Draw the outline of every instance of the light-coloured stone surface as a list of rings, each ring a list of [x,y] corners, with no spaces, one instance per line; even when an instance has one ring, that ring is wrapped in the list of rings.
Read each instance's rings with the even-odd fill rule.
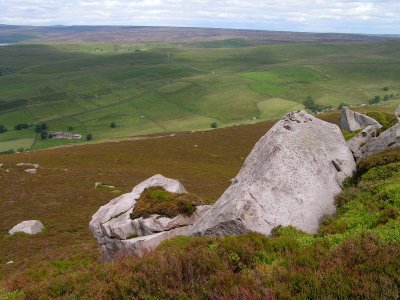
[[[25,169],[27,170],[23,170],[26,172],[32,174],[36,174],[37,173],[37,169]]]
[[[400,123],[395,124],[395,125],[381,133],[378,137],[371,138],[366,144],[362,146],[358,152],[355,155],[358,161],[366,157],[371,155],[385,150],[389,148],[393,148],[400,147]]]
[[[399,123],[400,121],[400,105],[399,105],[396,110],[395,113],[396,118],[397,116]]]
[[[118,221],[129,218],[129,215],[144,189],[154,186],[159,186],[170,192],[177,193],[184,193],[186,191],[180,182],[176,180],[167,178],[158,174],[144,181],[133,188],[132,192],[120,196],[112,200],[107,204],[101,207],[92,217],[89,227],[96,239],[103,237],[103,230],[110,234],[110,230],[108,230],[109,224],[106,224],[113,219],[118,218]]]
[[[37,169],[39,168],[39,164],[27,163],[19,163],[15,166],[22,167],[29,167]]]
[[[351,152],[338,126],[320,120],[302,111],[288,114],[281,120],[265,135],[259,140],[245,161],[243,166],[231,185],[223,194],[213,207],[196,223],[190,229],[190,235],[218,235],[238,234],[249,231],[254,231],[269,235],[274,227],[292,225],[307,232],[316,233],[322,216],[335,213],[334,198],[341,190],[340,186],[345,177],[350,176],[355,172],[356,166]]]
[[[348,139],[348,144],[350,149],[353,153],[356,158],[361,147],[371,139],[377,136],[377,131],[383,126],[379,125],[370,125],[364,129],[355,136],[349,140]]]
[[[179,235],[187,235],[189,230],[190,226],[183,226],[175,229],[154,234],[125,240],[113,239],[106,237],[103,238],[100,248],[100,252],[105,260],[110,260],[115,258],[119,256],[129,255],[138,256],[142,256],[147,253],[152,251],[163,241]]]
[[[381,127],[381,124],[374,119],[366,115],[356,112],[353,111],[349,109],[343,109],[341,110],[340,119],[340,128],[349,131],[354,131],[365,128],[372,125],[378,126],[380,125]]]
[[[21,232],[33,235],[41,232],[44,228],[43,223],[38,220],[27,220],[29,221],[24,221],[14,226],[9,232],[10,235],[12,235],[16,233],[17,232]]]
[[[186,233],[187,229],[183,229],[195,223],[210,207],[206,205],[197,207],[196,212],[189,216],[183,215],[179,215],[173,218],[169,218],[158,215],[152,215],[146,218],[131,219],[130,214],[144,189],[154,186],[160,186],[172,193],[185,193],[186,191],[179,181],[166,178],[160,175],[156,175],[134,187],[132,192],[121,196],[113,200],[108,204],[102,207],[94,214],[90,223],[89,227],[94,236],[101,246],[101,252],[106,259],[112,259],[116,254],[141,255],[155,248],[162,241],[176,235]]]

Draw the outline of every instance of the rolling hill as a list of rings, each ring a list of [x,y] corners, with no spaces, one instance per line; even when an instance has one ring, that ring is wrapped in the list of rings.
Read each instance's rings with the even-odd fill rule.
[[[340,104],[363,104],[376,95],[392,97],[385,104],[392,108],[400,102],[399,40],[393,37],[228,30],[137,27],[34,27],[0,26],[0,35],[5,43],[18,40],[5,40],[3,36],[31,35],[25,42],[0,48],[0,125],[4,125],[9,131],[0,134],[0,151],[38,149],[84,142],[88,133],[97,141],[164,132],[208,129],[213,122],[221,127],[278,118],[286,112],[303,108],[303,101],[311,95],[319,105],[336,107]],[[83,136],[83,140],[43,139],[33,126],[39,122],[46,123],[48,133],[60,131],[78,133]],[[14,130],[17,124],[31,125],[28,129]]]

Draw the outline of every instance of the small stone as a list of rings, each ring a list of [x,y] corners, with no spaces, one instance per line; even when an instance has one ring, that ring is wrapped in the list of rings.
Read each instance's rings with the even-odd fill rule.
[[[38,220],[27,220],[29,221],[24,221],[14,226],[9,232],[10,235],[12,235],[18,232],[21,232],[26,233],[32,235],[36,234],[41,232],[44,228],[43,223]]]
[[[9,261],[5,264],[9,265],[14,263],[14,261]]]
[[[37,173],[37,169],[25,169],[27,170],[23,170],[26,172],[32,174],[36,174]]]

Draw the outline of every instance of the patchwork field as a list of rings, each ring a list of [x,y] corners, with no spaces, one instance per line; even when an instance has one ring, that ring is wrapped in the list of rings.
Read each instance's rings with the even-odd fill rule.
[[[379,103],[394,106],[400,101],[400,62],[399,58],[400,42],[386,40],[345,43],[270,43],[241,39],[223,39],[218,41],[148,42],[107,43],[101,42],[22,44],[0,47],[0,125],[4,125],[9,131],[0,134],[0,151],[38,149],[74,143],[86,142],[86,135],[91,134],[92,140],[97,141],[156,133],[208,129],[213,122],[219,127],[249,123],[278,118],[288,111],[303,109],[303,101],[311,95],[318,105],[337,107],[342,103],[351,104],[366,104],[373,96],[390,97],[390,101]],[[41,139],[40,134],[34,131],[34,125],[45,121],[48,133],[59,131],[78,133],[82,135],[82,140],[61,140]],[[13,127],[22,122],[32,126],[17,132]]]

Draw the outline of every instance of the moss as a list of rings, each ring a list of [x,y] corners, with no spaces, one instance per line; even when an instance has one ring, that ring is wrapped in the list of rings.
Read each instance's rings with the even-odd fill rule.
[[[348,131],[344,129],[343,128],[342,133],[346,141],[349,140],[355,136],[360,132],[363,130],[361,129],[354,131]]]
[[[172,218],[180,214],[190,215],[196,211],[196,206],[202,204],[203,202],[200,198],[192,194],[186,193],[172,193],[167,191],[161,187],[151,187],[144,190],[144,191],[136,203],[134,208],[130,216],[133,220],[141,217],[145,218],[155,214],[167,217]]]

